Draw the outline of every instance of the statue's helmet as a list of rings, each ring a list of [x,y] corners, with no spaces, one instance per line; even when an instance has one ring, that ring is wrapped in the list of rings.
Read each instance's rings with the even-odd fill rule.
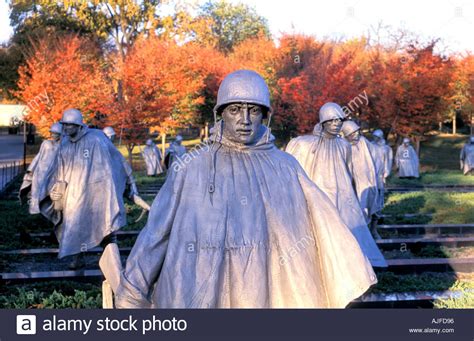
[[[175,139],[175,141],[179,142],[183,141],[183,139],[181,135],[177,135]]]
[[[86,126],[83,121],[83,117],[81,112],[77,109],[72,109],[72,108],[64,111],[60,123],[63,124],[73,124],[81,126]]]
[[[111,138],[116,135],[116,134],[113,128],[109,126],[108,126],[103,129],[104,134],[109,138]]]
[[[345,120],[342,126],[342,134],[343,132],[344,136],[348,136],[356,131],[360,130],[360,126],[353,121],[349,120],[346,121]]]
[[[213,110],[217,113],[224,106],[231,103],[248,103],[260,105],[271,111],[270,100],[270,93],[267,85],[264,79],[259,74],[254,71],[248,70],[238,70],[226,76],[220,85],[217,97],[217,103]],[[266,118],[266,113],[264,113],[264,118]]]
[[[406,138],[403,138],[403,143],[406,144],[410,143],[410,139],[408,137],[404,137]]]
[[[337,104],[332,102],[328,102],[321,107],[319,111],[319,119],[320,123],[323,123],[327,121],[335,119],[339,119],[343,120],[345,119],[345,115],[341,107]]]
[[[380,129],[375,129],[377,130],[373,131],[372,135],[380,138],[384,138],[384,135],[382,130]]]
[[[153,143],[152,139],[147,139],[146,141],[146,145],[149,146],[153,145]]]
[[[52,133],[61,134],[62,132],[62,127],[61,123],[57,122],[55,123],[51,126],[49,131]]]

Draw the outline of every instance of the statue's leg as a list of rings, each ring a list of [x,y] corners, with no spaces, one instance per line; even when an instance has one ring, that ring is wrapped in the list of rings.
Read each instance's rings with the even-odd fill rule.
[[[84,268],[86,264],[85,259],[84,253],[81,252],[72,256],[72,260],[68,267],[71,270],[76,270],[82,268]]]
[[[381,237],[377,230],[377,223],[379,218],[377,214],[373,214],[371,219],[370,226],[370,230],[374,239],[381,239]]]

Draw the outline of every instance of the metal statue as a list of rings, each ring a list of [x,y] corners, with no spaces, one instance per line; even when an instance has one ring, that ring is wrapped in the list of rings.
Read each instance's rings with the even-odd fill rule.
[[[132,172],[132,168],[120,152],[114,154],[120,158],[123,167],[123,171],[127,178],[125,191],[124,195],[128,197],[129,199],[133,200],[135,204],[143,209],[143,210],[148,211],[150,210],[150,207],[139,195],[135,179]],[[112,127],[108,126],[103,129],[104,133],[113,144],[116,136],[116,133]]]
[[[461,171],[462,169],[464,175],[470,174],[473,175],[474,173],[474,136],[471,136],[469,140],[463,147],[460,154],[460,163]]]
[[[419,161],[418,156],[414,148],[411,146],[409,138],[404,138],[402,143],[397,149],[395,159],[396,167],[398,170],[398,177],[410,177],[419,178]]]
[[[57,156],[57,164],[53,177],[55,182],[50,191],[50,197],[54,204],[54,211],[48,212],[51,220],[56,223],[56,235],[59,242],[59,258],[74,255],[70,268],[74,269],[84,265],[83,252],[114,239],[112,234],[126,224],[126,217],[123,196],[126,184],[127,176],[124,171],[122,160],[122,156],[115,147],[100,130],[90,129],[84,124],[81,112],[76,109],[69,109],[64,111],[61,121],[64,135]],[[58,212],[62,213],[60,220],[54,219]]]
[[[336,208],[327,197],[308,177],[294,158],[275,147],[274,138],[262,120],[271,116],[268,88],[261,76],[252,71],[240,70],[228,75],[221,84],[215,114],[220,117],[210,138],[211,148],[202,149],[179,170],[170,169],[167,179],[153,203],[146,227],[141,232],[128,258],[125,268],[121,273],[116,250],[108,249],[100,263],[115,292],[115,305],[119,308],[263,308],[316,307],[323,308],[344,307],[351,301],[365,292],[377,280],[372,268],[356,241],[340,218]]]
[[[161,163],[161,153],[157,147],[150,138],[146,141],[146,145],[142,151],[141,149],[141,153],[144,159],[146,166],[146,171],[148,176],[155,176],[163,173],[163,169]]]
[[[56,155],[59,147],[62,130],[62,127],[60,123],[54,123],[50,129],[51,139],[43,141],[39,151],[29,166],[25,175],[19,193],[20,199],[23,203],[28,197],[29,209],[29,214],[37,214],[41,213],[40,205],[44,205],[44,201],[49,195],[49,191],[52,185],[51,177],[54,170]]]
[[[368,224],[372,221],[372,216],[378,212],[379,195],[376,166],[374,160],[375,148],[361,133],[360,128],[354,121],[346,120],[342,126],[342,132],[345,138],[351,144],[351,153],[354,179],[356,192],[362,209],[363,209]],[[379,237],[377,231],[372,229],[372,233]]]
[[[315,127],[312,135],[301,136],[291,140],[285,150],[294,156],[299,162],[310,178],[329,198],[337,208],[342,219],[358,241],[362,250],[371,262],[373,266],[386,267],[386,262],[368,228],[366,219],[353,185],[353,167],[350,144],[339,136],[345,116],[344,112],[338,104],[329,102],[322,106],[319,113],[320,122]]]
[[[181,135],[177,135],[175,139],[175,141],[171,142],[169,147],[165,152],[165,163],[168,169],[172,167],[173,162],[175,162],[177,158],[181,157],[186,153],[186,149],[182,144],[183,139]]]
[[[378,199],[378,207],[377,212],[379,212],[383,209],[384,205],[384,201],[385,185],[388,177],[390,176],[393,164],[393,151],[391,147],[386,143],[382,130],[378,129],[372,132],[373,138],[372,144],[374,147],[374,162],[376,167],[378,184],[379,194]]]

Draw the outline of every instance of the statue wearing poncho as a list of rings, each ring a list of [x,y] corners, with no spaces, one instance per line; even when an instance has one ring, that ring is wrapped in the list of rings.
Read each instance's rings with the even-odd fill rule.
[[[393,164],[393,151],[391,147],[386,143],[382,130],[378,129],[376,129],[372,134],[374,138],[373,143],[376,146],[381,147],[384,153],[384,163],[383,180],[385,184],[385,182],[387,177],[390,176]]]
[[[146,145],[143,150],[142,153],[146,166],[146,171],[148,176],[153,176],[161,174],[163,171],[161,164],[161,153],[151,139],[146,141]]]
[[[51,199],[57,202],[61,202],[62,210],[62,223],[56,227],[56,234],[60,245],[59,258],[80,253],[99,245],[105,237],[118,230],[126,224],[126,218],[123,200],[123,195],[127,181],[127,177],[122,162],[122,156],[111,142],[100,130],[88,128],[82,121],[82,114],[77,109],[69,109],[64,112],[62,121],[66,135],[62,140],[58,155],[57,168],[55,176],[56,184],[51,193]],[[63,191],[59,190],[62,186]]]
[[[379,201],[378,195],[379,195],[377,176],[377,171],[374,160],[375,148],[360,132],[360,128],[354,121],[345,121],[342,126],[342,131],[346,139],[351,145],[351,158],[353,170],[353,176],[356,190],[360,205],[365,214],[367,223],[371,223],[371,217],[379,211],[378,205]]]
[[[40,206],[49,195],[49,191],[52,186],[51,176],[54,170],[56,156],[59,146],[62,128],[60,123],[56,123],[51,126],[50,131],[52,139],[50,140],[46,140],[42,143],[39,151],[29,166],[25,175],[20,189],[19,196],[22,201],[27,197],[29,197],[29,214],[39,214],[42,210]]]
[[[224,118],[216,124],[209,148],[200,149],[199,153],[178,171],[172,168],[164,185],[155,199],[146,226],[139,236],[129,256],[115,300],[117,308],[143,307],[164,308],[218,308],[343,307],[366,291],[376,280],[373,270],[327,196],[312,183],[294,158],[276,148],[268,128],[261,124],[262,117],[269,116],[269,94],[264,80],[253,71],[240,70],[227,76],[219,87],[217,110]]]
[[[470,174],[468,173],[474,174],[474,136],[471,136],[469,140],[463,147],[460,154],[460,162],[461,170],[463,170],[463,174],[465,175]]]
[[[177,135],[175,141],[171,142],[169,147],[165,152],[165,156],[166,164],[167,168],[171,168],[173,163],[174,162],[179,158],[183,156],[186,152],[186,148],[182,145],[182,141],[183,139],[181,135]]]
[[[390,175],[393,163],[393,152],[391,147],[386,144],[382,130],[376,129],[372,134],[374,139],[372,143],[374,152],[373,157],[377,174],[377,182],[379,191],[377,208],[376,212],[380,212],[384,206],[384,198],[386,179]]]
[[[419,178],[419,160],[416,152],[414,148],[410,145],[410,141],[408,138],[404,138],[402,143],[397,149],[395,160],[396,166],[398,169],[398,177],[412,177]]]
[[[320,124],[316,125],[312,135],[303,136],[292,139],[285,150],[294,156],[299,162],[310,178],[330,199],[337,208],[342,219],[359,242],[361,248],[373,265],[383,267],[387,266],[386,262],[370,233],[368,226],[353,185],[353,170],[350,144],[342,138],[338,136],[345,116],[341,107],[334,103],[328,103],[320,108]]]

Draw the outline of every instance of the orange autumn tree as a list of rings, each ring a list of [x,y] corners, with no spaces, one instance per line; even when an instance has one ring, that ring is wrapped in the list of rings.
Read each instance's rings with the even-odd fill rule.
[[[35,44],[33,51],[24,66],[20,67],[19,74],[18,91],[14,93],[27,105],[27,112],[26,117],[27,121],[34,124],[42,136],[48,136],[51,124],[60,120],[63,111],[68,108],[77,108],[83,113],[85,122],[89,124],[94,123],[96,117],[107,109],[104,105],[110,100],[111,90],[103,67],[100,61],[100,54],[97,46],[87,40],[74,36],[44,39]]]
[[[423,47],[416,43],[410,45],[403,51],[393,53],[383,58],[379,57],[373,64],[372,76],[369,80],[369,87],[371,118],[383,128],[390,128],[392,132],[400,136],[409,136],[413,138],[418,150],[420,142],[426,133],[435,128],[440,117],[447,109],[447,103],[444,98],[451,92],[449,85],[451,81],[453,69],[451,60],[435,53],[434,49],[436,42],[432,42]]]
[[[458,56],[454,61],[455,65],[452,80],[450,87],[451,91],[447,94],[446,99],[449,108],[448,114],[453,118],[460,115],[464,122],[471,126],[471,132],[474,118],[473,114],[474,110],[474,55],[470,54],[467,54],[463,56]],[[453,120],[453,126],[455,129],[456,120]],[[456,131],[453,129],[453,133]]]
[[[128,53],[123,63],[118,63],[117,71],[122,82],[123,100],[111,103],[110,113],[107,117],[107,123],[116,128],[122,142],[126,145],[129,155],[129,161],[132,161],[132,153],[135,146],[141,143],[147,138],[149,131],[156,131],[163,134],[174,128],[192,122],[196,113],[196,107],[204,101],[199,93],[203,86],[203,76],[198,71],[195,62],[190,58],[191,46],[185,45],[179,46],[172,40],[163,39],[152,35],[147,37],[141,36]]]
[[[264,78],[271,89],[275,86],[276,63],[278,51],[274,41],[262,34],[261,34],[253,38],[246,39],[235,47],[229,57],[230,62],[234,69],[248,69],[256,71]]]
[[[284,36],[280,42],[277,78],[278,93],[276,97],[276,105],[278,113],[276,120],[280,129],[290,132],[295,131],[300,134],[311,132],[318,119],[319,108],[326,102],[333,101],[344,107],[364,90],[364,83],[359,75],[357,65],[353,62],[356,52],[353,48],[338,46],[332,42],[318,42],[311,37],[298,35]]]
[[[396,99],[402,97],[403,89],[401,80],[402,74],[402,68],[399,66],[404,62],[406,58],[394,53],[389,53],[378,49],[374,49],[368,53],[370,61],[370,66],[365,76],[367,80],[367,92],[369,95],[369,102],[368,107],[365,111],[365,119],[369,124],[371,128],[380,128],[387,134],[391,131],[398,116],[398,102]]]
[[[188,58],[188,62],[193,64],[193,66],[203,80],[203,86],[200,90],[199,94],[203,98],[203,102],[198,107],[194,122],[202,125],[208,122],[214,122],[213,109],[216,103],[218,89],[221,82],[227,74],[235,70],[235,67],[223,53],[210,46],[204,45],[197,43],[190,43],[186,45],[186,47],[189,54]]]

